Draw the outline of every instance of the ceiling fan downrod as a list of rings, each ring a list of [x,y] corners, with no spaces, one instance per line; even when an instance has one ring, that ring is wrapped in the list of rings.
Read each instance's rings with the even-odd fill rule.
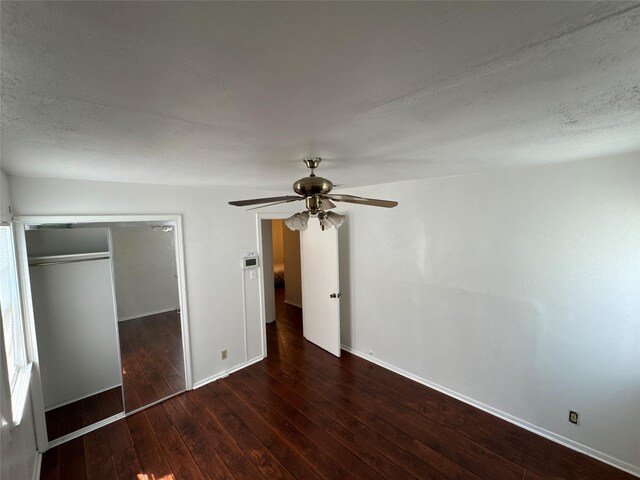
[[[304,160],[303,160],[305,164],[311,171],[310,177],[315,177],[315,175],[314,171],[319,165],[321,161],[321,157],[305,157]]]

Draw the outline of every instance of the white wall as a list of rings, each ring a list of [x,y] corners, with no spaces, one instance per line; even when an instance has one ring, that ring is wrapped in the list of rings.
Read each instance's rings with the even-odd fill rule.
[[[7,222],[11,221],[11,215],[10,211],[11,201],[9,178],[4,171],[0,170],[0,221]]]
[[[112,243],[112,255],[118,315],[120,321],[176,309],[179,305],[175,244],[174,240],[175,230],[168,232],[152,229],[149,225],[134,227],[111,227]]]
[[[0,469],[0,478],[3,480],[29,480],[33,478],[37,455],[33,415],[32,412],[30,395],[28,395],[21,423],[16,427],[10,429],[8,425],[3,422],[0,426],[0,450],[1,454]],[[3,388],[8,388],[8,382],[3,373],[2,378]],[[6,403],[3,396],[3,404]]]
[[[564,164],[516,168],[473,175],[413,181],[351,190],[347,193],[399,200],[398,208],[390,210],[353,206],[344,225],[349,244],[342,245],[341,260],[348,271],[348,310],[344,316],[342,337],[345,344],[361,352],[373,351],[374,357],[544,429],[622,460],[640,472],[640,155]],[[572,426],[567,420],[569,408],[581,412],[580,426]]]
[[[182,214],[183,221],[187,298],[189,312],[193,382],[201,381],[247,361],[245,357],[241,258],[243,254],[257,250],[256,214],[227,204],[229,200],[257,197],[255,191],[224,188],[203,188],[15,177],[9,177],[16,211],[20,215],[146,214]],[[262,354],[260,315],[247,319],[247,349],[249,360]],[[249,301],[258,302],[257,289],[251,289]],[[222,362],[219,351],[228,349],[228,359]],[[267,195],[273,192],[259,192]]]

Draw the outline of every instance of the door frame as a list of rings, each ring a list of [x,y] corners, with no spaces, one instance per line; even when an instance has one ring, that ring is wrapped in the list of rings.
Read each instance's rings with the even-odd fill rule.
[[[137,412],[122,412],[90,426],[58,439],[54,442],[50,442],[47,433],[44,400],[40,376],[38,350],[32,299],[26,241],[26,232],[29,227],[60,223],[104,223],[173,222],[175,226],[174,237],[175,242],[179,300],[180,304],[185,378],[185,390],[193,390],[186,279],[183,237],[182,216],[178,214],[168,214],[164,215],[90,215],[18,216],[14,219],[17,254],[17,262],[28,359],[33,363],[31,387],[31,396],[36,434],[37,449],[42,453],[51,447],[77,437]],[[162,399],[147,406],[150,406],[165,399]],[[114,309],[115,307],[115,289],[114,291]]]
[[[259,288],[260,310],[262,353],[263,358],[267,358],[266,320],[267,316],[264,277],[264,270],[266,266],[262,263],[264,258],[262,223],[263,220],[283,220],[290,217],[292,213],[288,212],[286,213],[257,213],[256,216],[257,240],[257,252],[260,263]]]
[[[262,357],[267,358],[266,321],[267,315],[266,311],[265,292],[264,278],[263,249],[263,243],[262,220],[270,220],[285,219],[294,215],[290,212],[283,213],[277,212],[272,212],[268,213],[256,213],[257,244],[257,251],[260,264],[259,286],[261,331],[262,341]],[[338,230],[338,248],[340,248],[340,235]],[[340,263],[338,267],[339,273],[343,268]],[[346,212],[336,212],[342,215],[346,215]],[[304,271],[301,271],[301,275],[304,275]]]

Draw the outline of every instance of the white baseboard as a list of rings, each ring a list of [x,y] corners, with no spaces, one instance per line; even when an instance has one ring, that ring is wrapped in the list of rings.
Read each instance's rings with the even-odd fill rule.
[[[174,306],[174,307],[153,311],[148,312],[144,312],[139,314],[128,316],[121,318],[118,319],[119,322],[126,321],[138,318],[142,318],[148,316],[164,313],[170,312],[177,311],[177,307]]]
[[[286,300],[285,298],[284,303],[300,308],[302,308],[302,305],[296,302],[295,302],[288,300]]]
[[[584,454],[631,474],[640,477],[640,466],[636,466],[607,454],[545,429],[459,393],[394,366],[388,363],[342,344],[341,349],[393,372],[431,388],[470,405],[536,434],[567,447]]]
[[[33,475],[33,480],[39,480],[40,478],[41,469],[42,461],[42,455],[43,454],[38,451],[36,451],[36,456],[34,460]]]
[[[193,389],[199,388],[209,383],[213,382],[222,378],[226,378],[230,374],[263,360],[266,357],[262,356],[258,356],[241,364],[235,366],[228,370],[225,370],[221,372],[194,383],[193,385]]]

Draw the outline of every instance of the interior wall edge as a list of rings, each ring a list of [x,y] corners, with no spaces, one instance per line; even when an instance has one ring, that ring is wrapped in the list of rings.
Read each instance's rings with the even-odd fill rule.
[[[341,345],[342,349],[350,353],[404,377],[479,409],[517,426],[531,432],[576,451],[582,453],[640,478],[640,467],[629,463],[605,453],[550,431],[467,396],[402,369],[396,366],[345,345]]]
[[[40,478],[41,469],[42,463],[42,456],[43,456],[41,452],[37,451],[36,454],[34,461],[33,474],[33,480],[39,480]]]

